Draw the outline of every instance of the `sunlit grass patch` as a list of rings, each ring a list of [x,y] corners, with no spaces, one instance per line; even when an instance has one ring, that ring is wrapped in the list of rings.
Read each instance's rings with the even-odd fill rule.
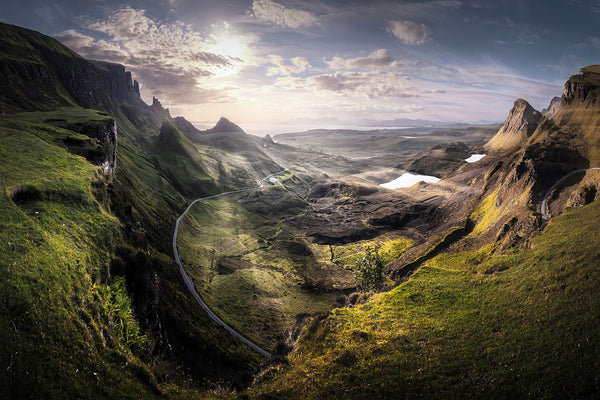
[[[81,157],[69,153],[53,136],[66,134],[63,130],[47,125],[47,115],[20,115],[14,118],[4,115],[0,120],[0,238],[0,329],[4,342],[0,362],[8,368],[0,379],[3,391],[16,398],[31,392],[46,398],[49,393],[61,393],[87,397],[109,396],[120,391],[126,396],[133,391],[147,392],[155,383],[150,372],[140,363],[135,354],[142,350],[145,338],[139,334],[138,322],[133,315],[129,297],[123,286],[110,277],[109,264],[114,245],[118,241],[117,222],[97,201],[92,192],[91,182],[97,178],[98,168]],[[94,381],[112,383],[100,390],[89,385]],[[82,121],[91,114],[84,110],[80,116]],[[67,113],[64,118],[68,122],[72,115]]]
[[[367,247],[377,247],[386,264],[396,259],[413,244],[412,240],[402,237],[396,238],[390,237],[384,236],[373,239],[360,241],[346,245],[340,245],[332,246],[333,258],[333,262],[346,268],[352,268],[357,260],[365,256]]]
[[[595,344],[600,338],[600,322],[593,311],[600,305],[600,271],[597,267],[600,254],[597,236],[590,233],[597,229],[600,212],[600,201],[585,207],[567,210],[563,215],[552,220],[544,232],[533,239],[530,248],[520,247],[503,254],[492,255],[486,247],[478,251],[439,255],[425,263],[408,281],[388,292],[372,296],[368,302],[353,308],[335,309],[326,320],[309,325],[304,331],[288,366],[252,390],[251,394],[269,393],[285,397],[339,397],[354,398],[404,396],[429,393],[441,398],[471,397],[475,390],[487,397],[530,395],[540,398],[552,398],[558,394],[570,397],[580,397],[595,390],[595,372],[599,366],[600,352]]]

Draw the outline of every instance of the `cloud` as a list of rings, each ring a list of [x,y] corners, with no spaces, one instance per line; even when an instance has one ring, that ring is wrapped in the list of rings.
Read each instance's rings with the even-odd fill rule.
[[[369,56],[360,58],[346,59],[338,57],[334,57],[329,61],[325,60],[325,63],[332,69],[338,70],[349,69],[374,68],[391,67],[398,67],[403,65],[397,61],[390,55],[386,49],[378,49],[369,54]]]
[[[429,34],[428,28],[423,24],[418,24],[411,21],[390,21],[388,28],[391,33],[406,44],[411,45],[420,45],[424,44]]]
[[[102,40],[98,40],[74,30],[67,30],[53,37],[62,43],[87,59],[107,61],[118,63],[126,63],[131,58],[118,46]]]
[[[580,7],[595,13],[600,13],[600,1],[596,0],[569,0],[568,2],[571,6]]]
[[[340,104],[335,104],[335,106],[338,110],[354,114],[367,115],[380,114],[391,115],[403,113],[413,113],[424,109],[423,105],[415,104],[396,104],[390,105],[374,103],[344,103]]]
[[[403,98],[420,97],[417,88],[407,85],[410,79],[397,72],[373,71],[365,72],[339,72],[332,74],[325,74],[310,76],[306,78],[294,77],[289,77],[279,78],[275,84],[281,87],[310,90],[317,92],[323,91],[332,92],[343,95],[357,96],[371,99],[382,98]]]
[[[68,47],[73,48],[81,48],[90,46],[94,42],[94,38],[84,35],[74,30],[67,30],[53,37]]]
[[[562,92],[562,82],[548,82],[520,75],[517,71],[491,60],[486,63],[456,65],[448,64],[443,66],[435,65],[419,65],[404,67],[403,72],[409,75],[418,85],[424,95],[431,98],[445,99],[457,105],[479,103],[478,107],[483,113],[492,114],[498,110],[502,110],[505,104],[512,104],[515,98],[523,97],[533,104],[542,104],[546,107],[548,100]]]
[[[306,27],[309,27],[318,23],[318,19],[309,12],[297,9],[288,8],[270,0],[254,0],[251,9],[254,16],[260,21],[286,28],[295,29],[295,30]]]
[[[306,71],[311,66],[307,59],[303,57],[295,57],[290,59],[288,64],[281,56],[275,55],[269,55],[269,62],[275,66],[273,67],[269,67],[267,71],[267,76],[272,76],[281,75],[288,76]]]
[[[63,31],[56,38],[86,58],[121,63],[131,70],[142,85],[142,95],[159,95],[165,104],[187,103],[200,104],[210,101],[232,100],[227,94],[227,90],[208,89],[202,84],[204,79],[230,73],[242,67],[245,62],[235,54],[229,54],[227,46],[218,46],[214,39],[206,38],[181,21],[170,23],[161,23],[147,17],[144,10],[123,7],[115,11],[105,19],[90,22],[85,28],[107,35],[111,40],[98,40],[74,30]]]

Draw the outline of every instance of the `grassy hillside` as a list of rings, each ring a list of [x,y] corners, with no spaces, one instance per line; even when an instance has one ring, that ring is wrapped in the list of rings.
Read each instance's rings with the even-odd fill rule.
[[[3,64],[0,70],[0,107],[4,113],[0,118],[3,211],[3,244],[12,250],[2,253],[3,266],[22,266],[25,278],[3,267],[4,300],[0,320],[7,338],[1,358],[14,374],[3,377],[0,397],[51,397],[63,393],[66,398],[150,396],[172,382],[202,386],[247,384],[261,359],[210,320],[190,297],[172,258],[171,239],[175,220],[191,200],[241,182],[254,182],[253,176],[238,166],[222,162],[222,173],[213,173],[202,187],[186,187],[186,183],[203,176],[204,170],[197,165],[198,149],[188,141],[188,153],[180,157],[169,151],[154,151],[151,145],[159,136],[162,121],[171,117],[159,104],[149,107],[140,99],[122,65],[86,61],[56,41],[39,33],[0,23]],[[116,124],[119,132],[115,176],[107,176],[100,163],[115,147],[94,134]],[[15,306],[6,307],[15,288],[23,288],[23,296],[14,295]],[[18,322],[21,314],[30,312],[35,309],[36,319]],[[132,339],[121,339],[123,327],[128,335],[135,331]],[[23,63],[35,63],[34,69],[21,67]],[[85,109],[80,106],[95,106],[100,112]],[[35,295],[37,287],[52,287]],[[86,348],[85,357],[79,354],[78,347]],[[59,323],[61,330],[47,328]],[[27,328],[36,332],[25,335]],[[183,162],[188,168],[178,168]]]
[[[68,138],[84,141],[91,139],[76,132],[38,121],[45,115],[35,113],[0,117],[0,206],[2,218],[0,225],[0,333],[3,339],[0,361],[6,369],[0,376],[1,392],[9,398],[61,396],[65,398],[82,397],[86,398],[154,396],[160,393],[154,377],[140,359],[147,345],[146,338],[141,335],[122,279],[111,276],[109,264],[115,247],[120,241],[117,220],[109,214],[102,200],[102,188],[111,178],[103,174],[102,168],[91,164],[83,157],[71,154],[61,144]],[[93,111],[81,110],[60,112],[62,122],[75,125],[84,121],[91,122],[108,118]]]
[[[597,266],[600,259],[600,247],[595,233],[600,222],[600,203],[595,202],[585,207],[570,209],[563,215],[553,220],[544,232],[533,239],[528,247],[519,247],[503,255],[491,256],[487,250],[438,256],[425,265],[407,282],[387,293],[377,295],[364,305],[353,308],[336,309],[323,321],[315,320],[305,328],[287,365],[268,371],[260,384],[248,393],[254,398],[374,398],[594,398],[598,393],[600,322],[594,312],[599,305],[600,276]]]
[[[600,205],[597,201],[598,182],[593,173],[578,174],[558,188],[551,197],[553,220],[545,227],[540,224],[539,203],[550,186],[569,171],[596,165],[598,158],[598,66],[586,67],[567,82],[559,110],[551,120],[543,120],[526,136],[522,147],[514,151],[495,151],[487,156],[477,171],[470,165],[450,175],[450,181],[480,187],[482,192],[468,215],[474,226],[473,231],[453,244],[448,251],[424,262],[410,278],[389,292],[373,295],[369,301],[356,307],[335,309],[325,317],[315,317],[307,322],[289,358],[291,363],[266,370],[258,384],[246,393],[252,398],[524,398],[597,398],[600,388],[598,381],[600,324],[594,312],[600,302],[598,264],[600,256],[597,228],[600,221]],[[510,120],[518,127],[524,121],[515,117]]]

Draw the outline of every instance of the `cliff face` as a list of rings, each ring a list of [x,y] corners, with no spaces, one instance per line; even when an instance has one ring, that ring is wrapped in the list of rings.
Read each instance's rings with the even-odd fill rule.
[[[561,97],[554,97],[551,101],[548,107],[548,108],[542,110],[542,114],[545,118],[550,119],[558,110],[561,104]]]
[[[110,63],[86,60],[53,39],[36,32],[5,24],[0,24],[0,106],[0,111],[7,112],[49,110],[59,107],[79,105],[86,108],[93,108],[113,112],[120,103],[142,108],[146,106],[139,95],[139,85],[132,80],[131,73],[126,71],[124,66]]]
[[[506,151],[514,149],[525,143],[527,139],[531,136],[538,126],[542,118],[542,114],[536,110],[526,101],[522,99],[517,99],[504,124],[498,132],[490,141],[486,146],[491,151]]]
[[[159,100],[153,96],[153,101],[150,107],[151,117],[155,124],[162,127],[165,121],[171,121],[172,119],[169,110],[163,107]]]
[[[578,75],[574,75],[565,83],[563,95],[559,102],[556,98],[551,101],[547,116],[553,114],[551,119],[544,118],[523,100],[517,100],[504,125],[487,145],[489,152],[496,151],[497,163],[486,175],[486,184],[489,195],[486,200],[487,214],[493,222],[487,228],[479,228],[481,232],[487,231],[497,233],[497,238],[509,246],[530,236],[540,226],[539,211],[539,203],[548,189],[559,179],[574,170],[600,166],[600,66],[591,66],[582,69]],[[563,198],[555,204],[566,204]]]
[[[581,69],[578,75],[573,75],[565,84],[560,106],[566,106],[586,103],[589,105],[598,104],[600,97],[600,65],[593,65]]]
[[[54,60],[49,54],[48,59],[60,81],[77,103],[86,108],[98,108],[109,111],[114,109],[115,102],[133,105],[141,108],[146,106],[136,91],[130,72],[125,70],[123,65],[94,61],[84,60],[76,63],[72,63],[67,67],[60,67],[55,64],[61,60]]]
[[[582,138],[585,143],[586,153],[586,158],[590,160],[590,165],[595,167],[600,165],[600,131],[598,128],[600,124],[600,65],[593,65],[581,69],[577,75],[572,75],[565,84],[560,107],[553,118],[553,122],[575,133]]]
[[[114,175],[116,168],[117,149],[118,141],[118,128],[115,120],[110,119],[104,123],[100,123],[95,126],[91,126],[82,130],[82,133],[92,138],[98,139],[103,149],[103,157],[99,162],[103,167],[105,173],[112,175]]]

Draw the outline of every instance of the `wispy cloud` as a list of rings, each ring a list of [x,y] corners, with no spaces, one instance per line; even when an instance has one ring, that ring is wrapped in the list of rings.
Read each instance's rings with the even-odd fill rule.
[[[251,9],[252,13],[258,20],[269,24],[273,24],[285,28],[294,29],[296,30],[302,28],[309,27],[318,23],[317,17],[306,11],[298,9],[288,8],[271,0],[254,0]]]
[[[371,68],[394,67],[402,66],[402,63],[398,62],[390,55],[386,49],[378,49],[369,54],[367,57],[345,59],[338,57],[333,57],[330,61],[325,60],[326,64],[332,69],[338,70],[351,69]]]
[[[272,66],[267,68],[267,76],[272,76],[281,75],[288,76],[306,71],[311,66],[307,59],[303,57],[295,57],[291,58],[287,63],[283,57],[276,55],[269,55],[269,61]]]
[[[339,72],[332,74],[323,74],[310,76],[306,78],[294,77],[281,78],[277,80],[276,85],[289,88],[332,92],[346,96],[354,96],[372,99],[381,98],[389,98],[393,97],[398,98],[419,97],[418,89],[413,86],[408,84],[410,79],[398,72],[372,71],[364,71],[360,72]]]
[[[406,44],[411,45],[420,45],[424,44],[429,34],[429,29],[424,24],[420,24],[410,21],[392,21],[388,24],[388,28],[391,33]]]

